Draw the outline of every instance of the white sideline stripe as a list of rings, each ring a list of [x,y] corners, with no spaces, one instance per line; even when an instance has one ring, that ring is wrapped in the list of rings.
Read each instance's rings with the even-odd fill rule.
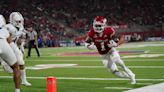
[[[43,60],[45,59],[41,60],[30,60],[26,59],[25,61],[88,61],[86,62],[91,61],[102,61],[100,60],[92,60],[94,59],[90,60],[79,60],[81,59],[77,60]]]
[[[143,87],[139,88],[126,91],[123,92],[164,92],[164,83],[159,83],[161,84],[157,84]]]
[[[104,66],[74,66],[72,67],[62,67],[65,68],[104,68]],[[126,67],[133,68],[164,68],[164,66],[128,66]]]
[[[150,51],[151,50],[148,50],[144,51],[144,53],[149,53]]]
[[[164,54],[163,53],[159,54],[158,52],[158,54],[156,53],[152,54],[154,53],[150,54],[146,54],[150,51],[144,51],[145,54],[141,54],[137,53],[135,53],[139,55],[130,55],[132,54],[125,56],[120,56],[123,58],[135,58],[139,57],[142,58],[147,57],[148,58],[155,57],[164,56]],[[91,52],[90,54],[85,54],[80,57],[96,57],[101,55],[98,54],[94,54],[94,56]],[[59,54],[55,54],[55,56],[64,57],[74,57],[75,55],[62,56],[63,53],[57,53]],[[54,55],[43,55],[45,56],[41,56],[44,57],[54,57]],[[33,57],[37,57],[36,54],[35,56],[31,56]],[[77,56],[80,56],[80,52],[79,55]]]
[[[88,69],[93,68],[106,68],[103,66],[78,66],[78,64],[54,64],[48,65],[50,64],[46,65],[46,63],[44,67],[43,65],[41,66],[37,65],[33,66],[29,66],[25,68],[27,69],[34,70],[49,69],[52,68],[50,69],[55,68],[90,68]],[[162,68],[163,70],[164,66],[127,66],[130,68],[146,69],[153,69],[153,68],[157,69],[161,69]],[[119,65],[118,67],[120,68]]]
[[[164,68],[164,66],[127,66],[130,68]]]
[[[94,60],[93,59],[91,60],[79,60],[81,59],[77,60],[43,60],[45,59],[39,60],[30,60],[26,59],[25,61],[47,61],[45,62],[50,61],[58,61],[65,62],[69,61],[67,62],[71,61],[69,62],[76,61],[80,61],[84,62],[87,61],[85,62],[92,61],[90,62],[97,61],[102,61],[100,60],[96,60],[98,59]],[[164,59],[144,59],[142,60],[124,60],[125,62],[128,61],[142,61],[143,62],[144,61],[149,62],[154,61],[152,62],[159,61],[164,61]]]
[[[106,68],[103,66],[78,66],[78,64],[50,64],[49,66],[49,63],[47,67],[47,65],[43,66],[44,64],[41,66],[42,65],[28,66],[27,65],[26,69],[33,70],[49,69],[50,68]],[[128,66],[126,67],[132,68],[145,69],[153,69],[154,68],[159,69],[163,69],[164,67],[164,66]],[[0,68],[0,72],[5,70],[1,69]]]
[[[133,88],[121,87],[104,87],[104,89],[131,89]]]
[[[164,56],[164,54],[142,54],[138,55],[131,55],[121,57],[123,58],[146,58],[144,57],[148,58],[157,57]]]
[[[90,68],[88,69],[93,68],[106,68],[103,66],[78,66],[78,64],[46,64],[44,65],[43,63],[42,65],[28,66],[27,65],[26,69],[33,70],[49,69],[52,68],[50,69],[55,68]],[[130,68],[141,69],[154,69],[152,68],[159,69],[163,69],[164,67],[164,66],[126,66]],[[5,70],[1,69],[0,68],[0,72]],[[118,67],[120,68],[119,65]]]
[[[30,68],[30,66],[25,69],[39,70],[44,69],[55,68],[59,68],[60,66],[60,68],[64,67],[68,67],[77,66],[79,64],[38,64],[40,65],[31,66]]]
[[[103,66],[57,66],[55,67],[48,67],[51,68],[106,68]],[[154,68],[158,69],[156,68],[160,69],[164,68],[164,66],[127,66],[127,67],[131,68],[135,68],[146,69],[144,68],[150,69]],[[36,70],[39,69],[37,70],[42,69],[49,69],[47,68],[34,66],[29,66],[27,67],[25,68],[27,69]],[[119,67],[119,66],[118,65],[118,67]]]
[[[84,78],[80,77],[82,78],[78,77],[56,77],[57,79],[66,80],[128,80],[130,79],[122,78]],[[135,79],[138,81],[164,81],[164,79]],[[48,77],[28,77],[26,78],[33,79],[45,79]],[[0,78],[14,78],[11,76],[0,76]]]

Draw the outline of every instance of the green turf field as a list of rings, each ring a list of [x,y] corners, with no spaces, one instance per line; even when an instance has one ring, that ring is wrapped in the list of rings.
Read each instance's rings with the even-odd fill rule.
[[[135,43],[125,44],[117,49],[121,52],[129,52],[125,54],[121,54],[121,56],[125,62],[128,67],[136,74],[137,82],[139,84],[133,85],[130,84],[129,80],[118,78],[113,75],[104,68],[98,55],[92,54],[96,51],[90,51],[87,49],[83,47],[72,47],[50,48],[44,48],[40,49],[41,54],[41,58],[37,58],[34,50],[33,48],[32,57],[30,58],[25,58],[25,60],[27,68],[27,74],[29,78],[28,79],[32,84],[32,86],[30,87],[21,86],[21,92],[46,92],[46,77],[49,76],[53,76],[57,78],[57,92],[121,92],[129,89],[133,89],[141,87],[148,85],[152,85],[157,83],[164,82],[164,42],[143,42],[139,43]],[[12,75],[11,74],[5,73],[1,67],[0,70],[0,92],[14,92],[14,88],[13,83],[11,78],[7,78]],[[36,70],[28,69],[30,68],[41,64],[71,64],[75,65],[76,63],[76,66],[72,66],[62,67],[56,66],[56,68],[52,68]],[[138,53],[131,53],[131,51],[134,52],[140,52]],[[131,55],[131,58],[126,57]],[[85,52],[89,53],[91,54],[85,54],[87,53]],[[82,53],[82,55],[80,54],[78,53]],[[80,55],[78,56],[75,55]]]

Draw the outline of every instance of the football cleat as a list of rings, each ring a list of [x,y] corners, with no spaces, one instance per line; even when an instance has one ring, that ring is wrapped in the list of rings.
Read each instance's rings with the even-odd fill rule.
[[[22,83],[21,84],[25,86],[31,86],[32,84],[27,81],[22,81]]]
[[[135,73],[134,75],[130,77],[130,80],[132,85],[136,84]]]

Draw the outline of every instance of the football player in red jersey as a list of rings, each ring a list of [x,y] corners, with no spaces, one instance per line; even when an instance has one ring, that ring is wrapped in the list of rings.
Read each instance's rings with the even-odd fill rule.
[[[131,84],[136,84],[135,75],[128,67],[126,67],[118,52],[115,48],[116,47],[117,47],[123,43],[124,43],[124,36],[122,35],[117,42],[117,44],[113,37],[115,36],[115,30],[107,25],[107,19],[101,16],[98,16],[94,19],[93,24],[93,28],[92,26],[88,33],[85,44],[86,47],[91,50],[93,49],[97,49],[102,58],[102,61],[105,67],[109,70],[115,75],[119,77],[129,78],[131,80]],[[117,65],[118,65],[125,71],[120,71],[118,70]]]

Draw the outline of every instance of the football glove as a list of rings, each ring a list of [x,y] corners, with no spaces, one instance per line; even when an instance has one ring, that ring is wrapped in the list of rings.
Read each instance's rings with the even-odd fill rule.
[[[94,43],[90,44],[89,43],[85,43],[85,46],[90,50],[95,50],[96,49],[96,45],[95,47]]]
[[[110,40],[108,46],[108,47],[112,48],[113,47],[117,47],[118,45],[114,40]]]

